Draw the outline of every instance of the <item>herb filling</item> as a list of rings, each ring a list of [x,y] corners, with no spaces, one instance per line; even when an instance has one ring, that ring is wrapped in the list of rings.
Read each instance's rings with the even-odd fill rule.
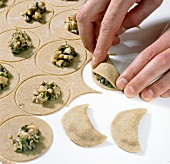
[[[0,0],[0,8],[4,6],[4,2],[7,0]]]
[[[73,15],[72,15],[69,17],[68,18],[65,22],[66,24],[66,29],[72,33],[73,33],[78,35],[79,33],[77,22],[76,17],[76,13]]]
[[[26,151],[35,149],[36,147],[36,142],[37,144],[40,140],[40,132],[38,128],[39,127],[37,127],[33,125],[24,125],[26,126],[22,126],[19,130],[18,135],[16,139],[12,139],[12,143],[14,146],[14,151],[17,152],[21,153]]]
[[[73,60],[77,55],[77,53],[74,48],[65,42],[65,43],[58,48],[55,53],[51,59],[52,64],[57,65],[55,66],[62,67],[62,66],[65,67],[70,66],[72,64]]]
[[[11,49],[12,53],[17,54],[21,51],[25,50],[31,47],[32,47],[32,43],[30,38],[29,37],[26,33],[25,30],[23,33],[20,29],[16,29],[16,31],[12,36],[12,38],[10,42],[9,41],[9,46]]]
[[[27,22],[31,22],[33,20],[40,22],[43,20],[43,13],[47,12],[46,11],[45,2],[41,2],[43,1],[39,2],[34,2],[28,6],[28,7],[25,11],[21,13],[21,16],[23,16],[25,21]]]
[[[3,66],[0,64],[0,91],[1,91],[7,86],[8,86],[9,83],[8,82],[11,77],[11,75],[9,71]]]
[[[95,73],[96,79],[101,83],[106,86],[110,88],[114,88],[112,84],[106,79],[98,74]]]
[[[42,82],[34,92],[33,91],[34,97],[33,96],[32,100],[34,103],[43,104],[43,103],[49,101],[47,100],[52,100],[52,101],[59,98],[59,97],[61,93],[60,89],[57,85],[56,83],[51,80],[50,82],[46,83],[47,82]]]

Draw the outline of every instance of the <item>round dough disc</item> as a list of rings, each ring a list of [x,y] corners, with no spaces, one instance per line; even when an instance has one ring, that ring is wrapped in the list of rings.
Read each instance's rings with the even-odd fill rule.
[[[26,1],[18,3],[12,7],[9,11],[7,15],[7,19],[9,23],[10,24],[14,26],[14,27],[25,28],[35,28],[47,23],[48,22],[50,21],[54,13],[54,11],[52,7],[46,3],[46,5],[47,13],[46,11],[43,15],[43,19],[44,18],[42,22],[34,21],[34,20],[29,23],[25,21],[23,16],[21,16],[21,12],[25,11],[28,7],[33,1]]]
[[[19,82],[20,76],[20,75],[17,69],[14,67],[8,64],[2,63],[0,63],[2,65],[9,71],[12,76],[9,80],[9,85],[5,87],[1,92],[0,90],[0,99],[10,94],[15,89]]]
[[[42,47],[38,52],[36,56],[36,62],[39,67],[44,71],[51,74],[59,75],[63,75],[71,73],[77,71],[85,62],[87,57],[86,52],[86,50],[81,45],[77,43],[72,41],[72,42],[67,41],[67,43],[73,47],[78,54],[77,53],[77,57],[74,58],[73,61],[72,65],[71,65],[67,67],[58,67],[53,64],[52,65],[51,58],[53,54],[55,54],[56,49],[65,42],[63,41],[53,41],[55,42],[51,42]]]
[[[50,146],[52,142],[53,135],[51,127],[43,120],[36,117],[30,116],[17,116],[3,123],[0,127],[0,135],[1,133],[0,142],[0,146],[1,148],[0,155],[5,158],[12,161],[19,162],[23,162],[32,160],[40,156],[47,151],[47,150]],[[31,151],[27,151],[22,153],[18,153],[14,151],[14,147],[11,141],[8,136],[11,135],[15,139],[17,138],[17,134],[20,128],[25,125],[29,125],[31,124],[37,126],[40,131],[40,135],[41,139],[39,143],[36,144],[36,148],[35,149]]]
[[[55,76],[49,75],[45,75],[43,76],[38,76],[32,77],[23,82],[18,88],[15,95],[16,102],[19,107],[26,112],[29,113],[36,115],[44,115],[49,114],[55,112],[64,106],[67,102],[70,95],[70,91],[68,86],[66,82],[63,80]],[[43,81],[47,82],[51,81],[52,79],[59,87],[61,91],[61,94],[58,100],[50,101],[50,100],[42,104],[33,103],[32,101],[33,95],[34,97],[33,93],[36,89]]]
[[[67,10],[69,11],[65,11],[58,14],[54,17],[50,23],[50,29],[53,34],[63,39],[69,39],[71,40],[80,39],[80,36],[76,34],[72,33],[66,29],[66,24],[64,23],[68,18],[68,17],[72,15],[76,12],[78,11],[76,10]]]
[[[0,13],[1,13],[5,11],[14,4],[15,0],[9,0],[5,1],[3,6],[1,7],[0,8]]]
[[[80,2],[84,0],[79,0],[75,1],[77,0],[73,1],[75,0],[70,1],[62,0],[47,0],[45,1],[52,5],[59,7],[66,7],[78,4]]]
[[[22,51],[18,54],[14,54],[11,52],[11,48],[8,45],[8,44],[12,38],[12,36],[15,31],[16,30],[8,30],[10,31],[6,31],[0,34],[0,43],[1,47],[0,56],[0,60],[5,61],[11,61],[9,62],[14,61],[20,61],[26,59],[30,57],[36,52],[39,47],[40,43],[40,41],[37,35],[30,31],[26,30],[25,31],[30,38],[32,42],[32,45],[34,45],[26,50]]]

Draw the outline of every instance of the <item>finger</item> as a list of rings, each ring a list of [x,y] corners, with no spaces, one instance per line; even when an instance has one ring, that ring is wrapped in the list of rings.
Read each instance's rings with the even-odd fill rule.
[[[121,24],[122,23],[125,16],[125,15],[129,9],[134,3],[136,1],[132,0],[127,0],[126,4],[124,1],[120,0],[121,1],[113,0],[112,0],[109,5],[102,21],[98,39],[96,45],[93,55],[92,66],[94,68],[100,63],[105,60],[108,51],[111,45],[115,35]]]
[[[170,95],[170,71],[167,72],[167,73],[158,80],[144,90],[141,94],[141,98],[146,101],[151,101],[159,96],[163,95],[161,96],[164,97],[169,97]]]
[[[140,3],[128,12],[118,32],[117,31],[117,35],[119,35],[123,33],[128,29],[135,27],[136,27],[144,20],[154,11],[160,6],[163,1],[164,0],[142,0]]]
[[[170,67],[170,47],[169,49],[165,51],[158,55],[154,58],[138,73],[127,85],[124,90],[124,94],[128,97],[133,97],[140,93],[143,90],[152,82],[161,75],[165,73]],[[167,86],[162,86],[161,88],[163,92],[160,93],[159,90],[155,94],[153,97],[154,98],[159,96],[164,92],[167,90]],[[166,90],[163,90],[163,87],[166,89]],[[156,87],[155,89],[157,89]]]
[[[170,88],[169,90],[165,92],[160,96],[166,98],[170,97]]]
[[[170,36],[169,38],[170,32],[170,28],[168,28],[168,30],[161,35],[160,38],[147,48],[139,54],[136,58],[129,66],[120,76],[117,80],[116,85],[117,83],[117,87],[121,90],[123,90],[128,83],[146,66],[155,56],[161,53],[166,50],[166,49],[170,47]]]
[[[120,43],[120,39],[119,36],[116,35],[114,38],[113,42],[112,40],[112,45],[116,45]]]
[[[77,12],[76,17],[78,25],[79,33],[82,40],[84,46],[91,52],[93,52],[95,47],[96,40],[95,35],[95,31],[93,26],[93,22],[95,22],[101,19],[101,18],[104,14],[104,12],[107,8],[110,2],[110,0],[106,0],[102,3],[99,3],[98,0],[90,0],[86,2],[81,9]]]

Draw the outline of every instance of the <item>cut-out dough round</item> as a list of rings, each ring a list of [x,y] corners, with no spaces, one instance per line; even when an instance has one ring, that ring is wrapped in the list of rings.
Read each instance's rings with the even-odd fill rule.
[[[51,127],[43,120],[39,118],[31,116],[18,116],[13,118],[12,118],[3,123],[0,127],[0,135],[1,133],[0,142],[0,146],[1,148],[0,155],[5,158],[12,161],[19,162],[23,162],[32,160],[40,156],[47,151],[47,150],[50,146],[52,142],[53,135]],[[11,135],[14,139],[18,137],[17,136],[18,130],[22,127],[20,126],[29,125],[31,124],[37,126],[40,131],[40,135],[41,139],[39,143],[36,144],[36,148],[34,150],[28,151],[21,153],[14,152],[14,147],[10,140],[8,136]]]
[[[98,145],[102,143],[106,140],[107,137],[99,132],[94,128],[87,115],[87,111],[88,105],[86,104],[83,105],[75,106],[64,115],[62,119],[62,125],[64,129],[67,136],[75,143],[83,147],[92,147]]]
[[[79,3],[84,0],[73,1],[75,0],[71,1],[59,0],[47,0],[45,1],[52,5],[59,7],[66,7],[78,4]]]
[[[119,73],[113,64],[109,57],[107,57],[106,61],[105,61],[100,64],[94,69],[92,69],[92,77],[95,83],[101,87],[108,90],[118,90],[116,86],[116,81],[120,74]],[[95,73],[103,77],[109,81],[112,85],[115,88],[112,88],[108,87],[101,83],[97,80],[95,74],[93,73]]]
[[[122,149],[128,152],[139,152],[140,150],[140,146],[138,140],[138,126],[142,118],[147,111],[147,109],[141,108],[137,108],[139,109],[135,109],[123,111],[117,114],[111,125],[111,130],[112,136],[116,144]]]
[[[55,54],[56,49],[65,42],[63,41],[54,41],[56,42],[51,42],[42,47],[38,52],[36,56],[36,62],[39,67],[44,71],[51,74],[59,75],[63,75],[71,73],[77,71],[85,62],[87,57],[86,52],[86,50],[79,44],[75,42],[71,42],[67,41],[67,43],[73,47],[77,53],[77,58],[76,56],[73,60],[73,62],[70,66],[66,67],[58,67],[53,64],[52,65],[51,58],[53,54]]]
[[[29,23],[27,23],[24,19],[22,15],[21,17],[21,12],[25,11],[28,7],[30,3],[31,5],[33,1],[26,1],[18,3],[11,8],[8,12],[7,17],[8,22],[15,27],[24,28],[35,28],[40,26],[50,21],[54,13],[53,8],[49,5],[46,3],[47,13],[46,11],[43,15],[44,18],[42,22],[33,21]]]
[[[0,13],[1,13],[7,10],[8,9],[14,4],[15,0],[8,0],[3,3],[5,3],[4,6],[0,7]]]
[[[58,14],[51,20],[50,25],[50,29],[53,34],[63,39],[69,39],[71,40],[80,39],[80,36],[73,33],[72,33],[66,29],[66,24],[64,23],[68,18],[68,17],[72,15],[76,12],[78,11],[76,10],[67,10],[69,11],[65,11]]]
[[[0,64],[4,66],[10,73],[12,75],[10,79],[9,80],[9,85],[5,87],[1,92],[0,90],[0,99],[8,95],[12,92],[13,92],[16,87],[18,84],[20,79],[20,75],[17,69],[11,65],[5,63],[1,63],[0,61]]]
[[[26,50],[22,51],[18,54],[14,54],[11,52],[11,48],[8,45],[9,41],[11,40],[12,36],[15,31],[16,30],[8,30],[10,31],[6,31],[0,34],[0,43],[1,47],[0,54],[0,60],[5,61],[11,61],[9,62],[14,61],[20,61],[26,59],[30,57],[38,50],[40,43],[40,41],[37,35],[32,32],[28,30],[25,30],[25,31],[30,38],[33,46],[29,48]]]
[[[32,77],[23,82],[18,88],[15,95],[16,102],[18,106],[26,112],[29,113],[36,115],[46,115],[55,112],[61,108],[66,104],[68,100],[70,95],[70,91],[68,86],[66,82],[63,80],[55,76],[49,75],[45,75],[43,76],[38,76]],[[61,94],[59,98],[53,101],[50,101],[50,100],[42,104],[33,103],[32,101],[33,95],[34,97],[33,91],[35,91],[38,86],[44,81],[46,82],[50,82],[52,79],[59,87],[61,91]]]

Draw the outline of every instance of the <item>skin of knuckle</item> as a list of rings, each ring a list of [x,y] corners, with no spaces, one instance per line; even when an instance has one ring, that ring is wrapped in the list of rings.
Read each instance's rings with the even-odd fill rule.
[[[77,21],[80,23],[84,22],[85,21],[87,16],[86,17],[86,12],[83,10],[81,9],[77,12],[76,17]]]
[[[152,4],[155,6],[160,6],[162,4],[163,0],[152,0]]]
[[[142,54],[143,59],[148,62],[152,60],[156,55],[156,53],[153,49],[149,49],[149,50],[144,51]]]
[[[160,55],[159,57],[158,55],[157,62],[161,64],[161,67],[166,67],[164,68],[170,67],[170,55],[168,54],[162,56]]]

